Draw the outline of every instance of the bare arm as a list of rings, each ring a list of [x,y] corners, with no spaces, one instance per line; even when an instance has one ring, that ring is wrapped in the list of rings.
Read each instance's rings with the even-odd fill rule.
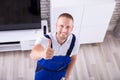
[[[44,48],[39,44],[38,44],[34,46],[30,54],[30,57],[35,60],[37,60],[41,58],[42,58],[44,50]]]
[[[69,80],[69,77],[74,66],[77,58],[77,55],[73,55],[71,58],[71,62],[68,67],[66,73],[65,80]]]
[[[41,58],[47,59],[51,59],[53,57],[54,51],[50,46],[51,46],[51,42],[52,41],[48,40],[48,44],[47,48],[44,49],[42,46],[43,45],[38,44],[34,46],[31,52],[30,57],[35,60],[39,60]]]

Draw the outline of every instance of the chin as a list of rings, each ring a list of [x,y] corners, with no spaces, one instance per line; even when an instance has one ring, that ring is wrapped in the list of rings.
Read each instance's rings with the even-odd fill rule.
[[[65,38],[64,39],[68,37],[68,35],[61,35],[61,38]]]

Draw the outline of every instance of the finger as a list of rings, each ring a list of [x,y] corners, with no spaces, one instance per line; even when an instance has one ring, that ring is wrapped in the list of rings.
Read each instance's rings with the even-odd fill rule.
[[[54,54],[54,50],[50,47],[49,49],[49,46],[46,50],[46,54],[49,55],[53,55]]]
[[[52,40],[48,39],[48,48],[52,47],[51,46],[51,41]]]

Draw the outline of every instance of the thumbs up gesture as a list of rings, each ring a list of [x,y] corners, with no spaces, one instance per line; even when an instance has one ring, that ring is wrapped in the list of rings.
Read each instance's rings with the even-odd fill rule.
[[[51,41],[52,40],[48,39],[48,43],[47,47],[45,51],[45,57],[43,58],[48,59],[52,59],[53,55],[54,55],[54,51],[52,47],[51,49]]]

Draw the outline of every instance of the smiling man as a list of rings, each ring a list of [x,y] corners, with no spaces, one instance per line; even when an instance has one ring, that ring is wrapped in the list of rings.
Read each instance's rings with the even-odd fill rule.
[[[31,58],[37,60],[37,65],[35,75],[35,80],[69,80],[69,77],[72,70],[74,66],[76,61],[77,55],[79,48],[80,45],[78,40],[74,34],[73,35],[72,31],[74,27],[74,22],[73,18],[70,14],[66,13],[64,13],[59,16],[57,21],[56,24],[56,32],[54,33],[50,33],[42,36],[36,41],[35,45],[32,50],[31,55],[30,53]]]

